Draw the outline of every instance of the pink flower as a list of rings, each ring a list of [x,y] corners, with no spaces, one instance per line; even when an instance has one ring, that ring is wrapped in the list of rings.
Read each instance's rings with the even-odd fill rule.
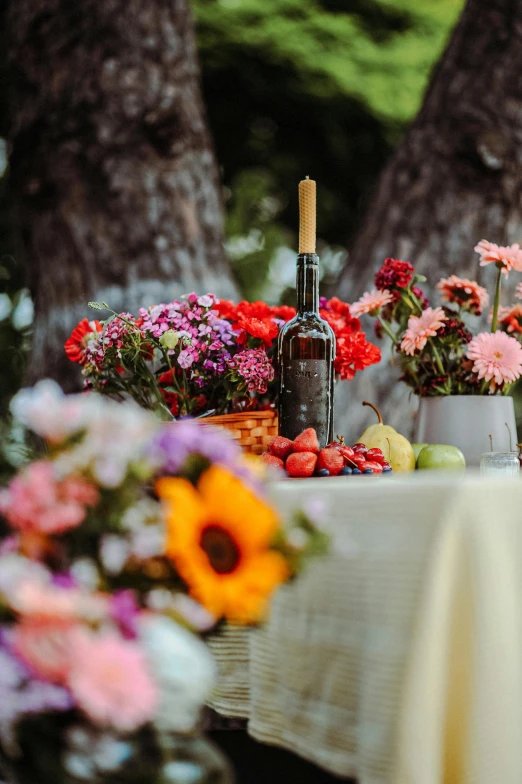
[[[178,357],[178,364],[184,369],[189,368],[193,363],[195,358],[192,352],[188,349],[183,349],[180,353]]]
[[[274,378],[274,368],[264,349],[246,349],[235,356],[228,361],[228,365],[231,370],[243,379],[249,392],[256,392],[262,394],[266,393],[269,384]]]
[[[65,683],[68,675],[71,663],[70,650],[71,642],[78,629],[78,625],[69,619],[27,618],[15,626],[10,641],[14,650],[36,674],[40,678],[57,683]]]
[[[420,317],[414,316],[410,316],[408,323],[408,327],[404,333],[400,348],[407,354],[413,356],[417,350],[422,350],[425,346],[429,337],[435,336],[437,332],[444,324],[447,319],[446,315],[441,307],[433,308],[429,307],[424,311]]]
[[[381,291],[374,288],[372,291],[364,293],[358,301],[350,306],[350,312],[353,317],[358,317],[364,314],[373,313],[393,301],[393,295],[386,289]]]
[[[67,588],[51,584],[44,584],[36,579],[27,579],[17,584],[17,589],[10,598],[11,605],[20,615],[29,617],[33,619],[57,621],[70,620],[84,620],[93,622],[102,620],[108,616],[108,609],[106,600],[102,594],[94,594],[80,588]]]
[[[482,240],[473,248],[481,256],[480,265],[485,266],[490,263],[494,263],[503,267],[502,272],[507,277],[510,270],[522,271],[522,251],[517,243],[510,246],[499,246],[486,240]]]
[[[479,378],[491,383],[490,387],[493,392],[497,386],[501,386],[506,383],[512,383],[522,375],[522,347],[516,339],[502,332],[498,331],[494,333],[480,333],[469,343],[467,357],[474,362],[472,370]]]
[[[2,497],[2,511],[11,526],[25,532],[35,532],[47,534],[60,533],[75,527],[82,523],[86,515],[86,506],[93,506],[98,502],[99,496],[97,489],[83,479],[70,477],[63,480],[57,479],[52,463],[45,461],[38,461],[30,464],[19,473],[11,482],[7,492]]]
[[[71,668],[69,674],[68,684],[79,706],[92,721],[104,726],[110,726],[118,731],[131,732],[153,718],[158,700],[158,695],[154,684],[148,672],[145,659],[138,645],[134,642],[122,639],[111,633],[96,635],[85,632],[78,632],[73,639],[71,647]]]
[[[436,285],[436,289],[441,292],[443,301],[448,302],[455,302],[458,306],[470,311],[479,315],[483,308],[487,307],[489,299],[488,292],[475,281],[461,278],[455,275],[453,275],[448,278],[441,279]]]

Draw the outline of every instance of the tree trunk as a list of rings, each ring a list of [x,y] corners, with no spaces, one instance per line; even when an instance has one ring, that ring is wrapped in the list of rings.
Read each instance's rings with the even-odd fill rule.
[[[217,169],[202,103],[192,22],[185,0],[10,0],[7,17],[11,79],[10,129],[11,155],[11,181],[17,206],[29,285],[35,301],[34,340],[29,374],[32,380],[48,375],[70,384],[72,366],[66,361],[62,345],[78,318],[94,313],[86,308],[89,300],[104,300],[116,310],[136,311],[139,306],[163,302],[190,290],[234,296],[236,287],[223,251],[223,220]]]
[[[387,255],[409,261],[434,284],[443,276],[454,274],[479,280],[491,290],[493,269],[480,269],[473,247],[482,237],[502,245],[522,241],[522,0],[468,0],[461,19],[441,60],[434,72],[421,111],[384,171],[340,281],[340,294],[353,301],[372,286],[374,273]],[[381,404],[389,422],[411,431],[411,411],[416,407],[415,400],[410,400],[407,388],[395,382],[399,374],[384,360],[379,366],[365,371],[343,394],[344,399],[372,399]],[[341,422],[353,425],[354,437],[368,417],[351,404],[349,413]],[[512,274],[510,282],[511,288],[521,279]]]

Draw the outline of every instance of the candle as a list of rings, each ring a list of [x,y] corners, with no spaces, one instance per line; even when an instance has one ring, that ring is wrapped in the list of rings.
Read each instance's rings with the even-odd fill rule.
[[[307,177],[300,182],[298,187],[299,203],[299,254],[307,253],[312,254],[316,252],[316,182]]]

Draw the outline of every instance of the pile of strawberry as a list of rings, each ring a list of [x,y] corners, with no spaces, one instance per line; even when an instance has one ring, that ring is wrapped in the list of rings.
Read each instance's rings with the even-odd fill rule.
[[[391,466],[385,459],[383,452],[378,448],[368,449],[363,443],[358,443],[351,447],[345,444],[343,437],[321,449],[316,432],[313,428],[308,428],[292,441],[281,436],[276,436],[271,443],[268,452],[261,457],[268,464],[284,468],[290,477],[301,478],[316,476],[322,477],[327,476],[372,474],[391,473]]]

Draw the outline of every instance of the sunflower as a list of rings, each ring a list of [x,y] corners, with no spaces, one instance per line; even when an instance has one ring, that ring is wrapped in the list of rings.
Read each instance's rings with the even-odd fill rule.
[[[190,594],[217,618],[224,617],[235,623],[251,623],[261,619],[271,592],[289,576],[289,568],[283,556],[270,548],[278,527],[278,519],[274,510],[262,501],[235,476],[222,467],[213,466],[202,475],[197,488],[185,479],[166,477],[158,480],[156,487],[158,495],[166,502],[167,540],[166,551],[189,588]]]

